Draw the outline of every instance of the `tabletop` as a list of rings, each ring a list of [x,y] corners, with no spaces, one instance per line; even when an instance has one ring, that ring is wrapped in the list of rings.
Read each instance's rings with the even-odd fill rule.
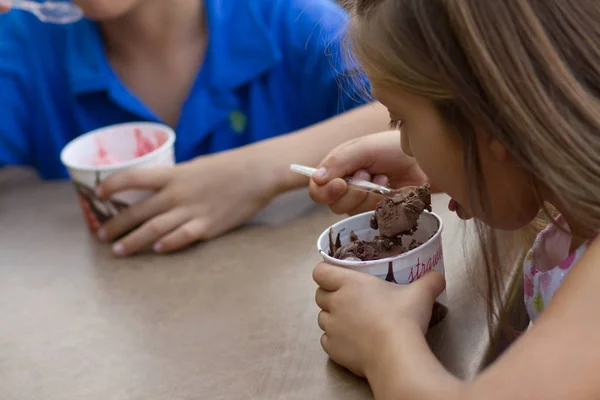
[[[311,205],[304,190],[277,201],[252,223],[229,234],[167,257],[150,254],[114,260],[107,245],[97,242],[86,229],[71,185],[67,182],[43,183],[22,172],[0,171],[0,399],[89,400],[302,399],[371,399],[368,384],[330,362],[318,343],[321,333],[316,323],[318,309],[314,302],[315,285],[311,278],[312,268],[321,260],[316,251],[316,238],[328,226],[340,218],[325,208]],[[484,303],[467,262],[474,250],[463,251],[463,225],[446,209],[447,197],[434,195],[434,209],[446,223],[443,235],[449,315],[427,335],[432,349],[445,366],[460,378],[471,378],[484,366],[489,349]]]

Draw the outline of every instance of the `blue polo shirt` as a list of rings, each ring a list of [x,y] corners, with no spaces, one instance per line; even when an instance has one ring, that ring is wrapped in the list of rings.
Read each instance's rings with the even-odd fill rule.
[[[343,33],[348,17],[344,10],[331,0],[205,0],[210,41],[204,63],[183,107],[178,125],[175,149],[177,161],[184,161],[202,155],[230,149],[300,129],[357,106],[362,102],[349,86],[350,80],[341,79],[347,72],[342,49]],[[14,10],[0,17],[0,166],[13,165],[33,166],[44,179],[66,178],[67,174],[59,159],[60,150],[72,139],[90,130],[113,124],[134,121],[162,121],[121,82],[107,61],[98,25],[88,20],[64,26],[41,23],[30,14]]]

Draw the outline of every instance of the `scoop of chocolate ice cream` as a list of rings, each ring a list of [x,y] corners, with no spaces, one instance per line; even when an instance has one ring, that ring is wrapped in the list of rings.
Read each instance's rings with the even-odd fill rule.
[[[399,235],[410,233],[416,228],[418,219],[423,211],[427,210],[431,211],[431,193],[429,184],[418,187],[406,187],[398,190],[392,195],[387,197],[379,203],[371,220],[370,225],[372,229],[378,229],[382,237],[390,238],[396,237]]]
[[[400,235],[411,234],[416,230],[418,219],[425,209],[431,211],[431,193],[429,185],[426,184],[420,187],[406,187],[395,191],[393,195],[387,197],[379,203],[370,222],[371,229],[379,230],[380,235],[373,240],[367,241],[358,239],[354,232],[351,232],[351,242],[344,245],[340,244],[339,233],[334,244],[332,231],[330,229],[330,255],[340,260],[366,261],[377,260],[395,256],[416,248],[423,243],[412,240],[407,250],[403,245]]]

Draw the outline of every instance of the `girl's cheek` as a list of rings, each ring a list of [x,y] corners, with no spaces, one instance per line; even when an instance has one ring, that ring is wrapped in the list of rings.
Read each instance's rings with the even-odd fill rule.
[[[467,181],[461,171],[461,164],[453,154],[451,148],[438,148],[435,145],[419,147],[417,151],[417,144],[413,144],[415,158],[419,165],[434,187],[446,193],[460,203],[464,205]]]

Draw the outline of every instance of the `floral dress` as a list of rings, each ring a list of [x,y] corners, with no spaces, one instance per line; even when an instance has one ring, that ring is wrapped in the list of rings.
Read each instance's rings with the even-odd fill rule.
[[[568,226],[562,217],[558,217],[555,222],[544,229],[537,237],[524,262],[524,295],[527,311],[532,322],[536,320],[547,306],[558,289],[572,268],[587,250],[591,241],[586,242],[573,252],[569,253],[571,245],[571,236]]]

